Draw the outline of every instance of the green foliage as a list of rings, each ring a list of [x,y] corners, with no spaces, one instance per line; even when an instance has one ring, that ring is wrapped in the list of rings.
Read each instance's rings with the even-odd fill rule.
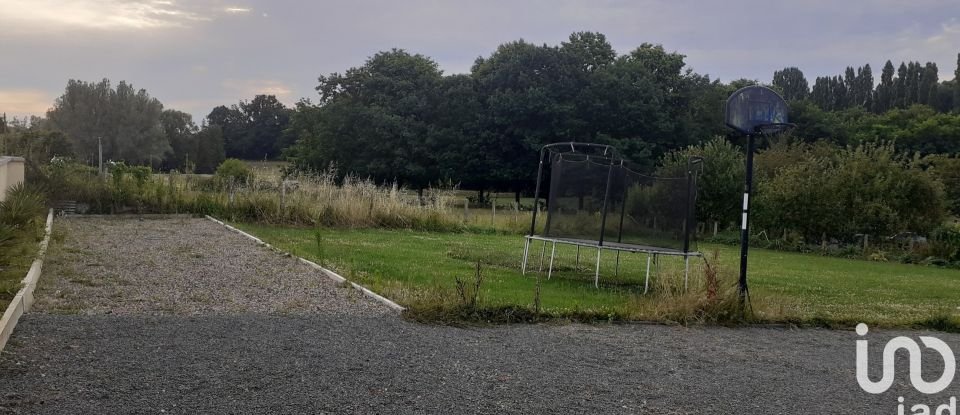
[[[931,233],[929,250],[929,254],[937,258],[956,263],[960,266],[960,224],[953,224],[951,225],[943,225]]]
[[[743,150],[735,146],[723,137],[715,137],[707,142],[669,153],[664,157],[659,174],[663,176],[682,176],[688,161],[693,157],[703,157],[702,172],[698,176],[697,217],[698,221],[728,223],[737,219],[741,210],[741,197],[744,180],[744,155]]]
[[[399,50],[377,53],[361,66],[320,78],[318,105],[300,102],[289,129],[300,138],[288,154],[301,171],[320,171],[335,163],[339,171],[420,188],[449,178],[473,189],[532,190],[537,151],[542,145],[560,141],[594,141],[615,143],[637,162],[651,168],[664,152],[694,143],[700,137],[724,133],[718,104],[729,92],[725,85],[689,71],[682,55],[651,44],[644,44],[627,54],[618,57],[602,33],[577,32],[559,46],[537,45],[522,41],[505,43],[490,55],[477,60],[469,75],[443,76],[433,60]]]
[[[928,233],[945,220],[945,207],[942,185],[920,166],[919,160],[905,158],[897,154],[891,144],[866,144],[845,148],[833,155],[817,156],[808,148],[808,156],[795,163],[780,167],[775,176],[760,182],[756,198],[757,213],[753,216],[760,228],[777,231],[787,229],[798,232],[809,241],[819,241],[823,234],[848,240],[861,233],[883,238],[903,232]]]
[[[35,187],[21,183],[8,190],[5,201],[0,202],[0,311],[5,310],[8,302],[20,288],[20,283],[29,268],[37,249],[37,242],[42,233],[46,211],[46,200],[43,193]]]
[[[246,184],[254,176],[249,166],[241,160],[231,158],[223,161],[217,168],[215,173],[217,177],[225,182],[229,182],[239,184]]]
[[[808,83],[801,70],[795,67],[789,67],[774,72],[772,85],[780,89],[783,97],[786,101],[805,100],[810,93]]]
[[[42,191],[26,185],[24,183],[20,183],[7,190],[6,196],[6,200],[0,203],[0,224],[4,225],[15,230],[25,228],[29,228],[41,223],[46,212],[46,198]]]
[[[102,139],[104,159],[147,164],[162,160],[171,149],[169,140],[164,134],[160,121],[163,105],[144,90],[136,90],[132,85],[122,81],[113,89],[108,79],[97,83],[70,80],[63,95],[57,99],[47,116],[53,127],[65,134],[75,155],[79,158],[87,160],[98,160],[98,139]]]
[[[0,132],[0,154],[23,157],[26,165],[26,177],[28,181],[36,180],[43,165],[47,164],[53,157],[66,156],[72,153],[71,145],[64,134],[58,131],[53,131],[42,128],[40,124],[33,124],[29,127],[18,128],[13,126],[3,128],[4,132]]]
[[[931,166],[930,170],[941,182],[944,186],[945,193],[948,207],[952,214],[960,217],[960,156],[955,156],[951,157],[943,155],[932,156],[927,160]]]
[[[220,127],[223,137],[226,157],[252,160],[275,159],[280,155],[282,150],[292,144],[292,136],[287,135],[285,131],[288,127],[292,111],[284,106],[274,95],[257,95],[250,101],[241,101],[239,105],[225,106],[219,106],[213,109],[207,117],[208,125]]]

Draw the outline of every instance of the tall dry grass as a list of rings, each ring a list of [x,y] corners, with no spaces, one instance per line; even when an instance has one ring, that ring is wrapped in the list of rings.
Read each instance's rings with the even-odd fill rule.
[[[386,228],[437,231],[505,232],[520,233],[529,226],[529,212],[508,209],[495,212],[483,209],[471,209],[465,212],[462,207],[453,207],[451,202],[458,198],[455,188],[429,188],[420,193],[394,184],[382,185],[371,180],[352,176],[340,177],[334,169],[310,174],[298,173],[286,175],[262,169],[255,170],[249,179],[241,181],[216,176],[180,174],[156,174],[145,177],[120,170],[111,171],[107,178],[97,176],[96,172],[85,166],[61,164],[52,167],[47,177],[48,186],[56,198],[77,201],[91,213],[181,213],[208,214],[229,220],[258,222],[279,225],[357,228]]]

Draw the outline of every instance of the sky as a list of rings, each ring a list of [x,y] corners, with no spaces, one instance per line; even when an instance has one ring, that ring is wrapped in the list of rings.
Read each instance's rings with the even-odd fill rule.
[[[952,79],[960,47],[960,2],[956,0],[813,0],[791,1],[717,0],[486,0],[482,1],[390,0],[321,1],[293,0],[0,0],[0,112],[10,116],[43,115],[63,92],[68,79],[126,81],[160,99],[166,107],[191,113],[198,123],[213,107],[251,99],[255,94],[273,94],[290,106],[302,98],[315,98],[316,77],[360,65],[378,51],[399,48],[432,57],[447,74],[468,72],[475,58],[489,55],[499,44],[520,39],[539,44],[557,45],[575,31],[595,31],[605,34],[618,53],[626,53],[646,41],[686,55],[689,68],[723,82],[746,77],[769,83],[775,70],[792,65],[801,68],[811,83],[818,76],[841,74],[846,66],[871,65],[877,80],[885,60],[937,62],[941,80]]]

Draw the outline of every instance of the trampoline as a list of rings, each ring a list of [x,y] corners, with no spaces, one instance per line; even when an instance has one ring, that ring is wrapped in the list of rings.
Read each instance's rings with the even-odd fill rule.
[[[695,231],[695,206],[697,190],[695,166],[701,163],[699,158],[689,160],[685,169],[678,169],[676,176],[662,177],[641,173],[612,146],[600,144],[569,142],[546,145],[541,148],[530,231],[525,237],[522,267],[523,275],[527,272],[532,242],[542,241],[539,270],[543,269],[547,245],[552,244],[546,278],[551,278],[558,244],[576,246],[578,267],[581,248],[596,249],[596,266],[594,272],[594,286],[599,287],[601,257],[603,251],[616,252],[618,275],[621,252],[648,254],[644,291],[648,293],[651,263],[657,263],[658,256],[675,256],[684,258],[684,286],[688,286],[689,258],[703,256],[696,250]],[[547,185],[545,215],[539,215],[543,184]]]

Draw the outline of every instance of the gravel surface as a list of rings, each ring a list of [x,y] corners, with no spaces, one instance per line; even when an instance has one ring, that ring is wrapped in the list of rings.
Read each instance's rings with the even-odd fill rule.
[[[64,232],[65,240],[52,246],[38,289],[36,311],[54,313],[111,314],[167,314],[190,315],[246,312],[292,314],[314,313],[363,315],[389,313],[388,309],[377,303],[360,299],[362,295],[351,287],[342,287],[308,266],[263,247],[209,220],[196,218],[149,219],[97,217],[93,218],[70,217],[57,219],[55,228]]]
[[[188,299],[189,307],[177,305],[167,290],[129,286],[156,282],[149,274],[190,281],[173,273],[114,258],[88,240],[131,226],[148,226],[153,231],[141,234],[170,242],[187,230],[207,236],[190,239],[200,253],[244,251],[251,266],[266,262],[292,266],[289,261],[229,232],[200,221],[116,222],[86,219],[57,222],[72,232],[59,254],[75,248],[95,255],[106,281],[128,281],[119,285],[119,297],[103,296],[82,303],[69,301],[87,287],[64,292],[66,283],[54,282],[40,296],[54,296],[80,308],[60,307],[54,302],[24,317],[0,361],[0,413],[585,413],[724,414],[897,413],[897,396],[905,396],[907,403],[941,404],[960,393],[960,382],[939,396],[919,396],[910,389],[904,356],[899,356],[896,384],[887,394],[873,396],[860,391],[855,379],[855,333],[846,331],[708,327],[688,328],[645,325],[520,325],[483,328],[463,328],[423,325],[406,321],[364,298],[352,299],[346,289],[321,284],[322,299],[305,299],[313,305],[288,311],[274,295],[302,295],[291,291],[275,294],[221,274],[210,280],[225,288],[268,299],[274,309],[261,310],[239,296],[211,292],[213,298],[234,298],[229,307]],[[895,335],[925,335],[920,333],[870,331],[872,360],[876,362],[885,341]],[[924,354],[924,379],[933,380],[944,365],[931,353]],[[130,256],[139,251],[133,245],[151,239],[143,236],[112,245]],[[177,249],[177,244],[155,243],[152,259]],[[960,335],[932,333],[960,352]],[[188,266],[165,260],[161,266],[191,272]],[[255,275],[238,269],[236,279],[255,281]],[[197,292],[218,291],[217,287],[197,285],[188,288]],[[231,241],[231,249],[215,247],[213,241]],[[145,291],[153,301],[131,301]],[[45,268],[45,279],[63,278]],[[873,364],[874,380],[880,375],[879,364]],[[310,269],[290,275],[309,276]]]

